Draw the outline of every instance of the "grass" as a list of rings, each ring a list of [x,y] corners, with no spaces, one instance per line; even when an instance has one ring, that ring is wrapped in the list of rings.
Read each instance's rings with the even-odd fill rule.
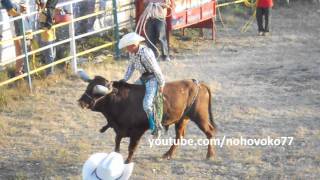
[[[13,103],[19,101],[23,100],[25,96],[27,96],[29,91],[27,86],[28,85],[23,82],[16,82],[15,84],[15,88],[9,87],[8,86],[0,87],[0,112],[1,110],[1,109],[8,106],[8,105]]]
[[[0,119],[0,145],[1,147],[5,147],[7,134],[8,130],[9,126],[8,128],[8,122],[2,119]]]
[[[20,171],[19,171],[15,174],[17,175],[13,178],[16,180],[27,180],[28,179],[26,174],[24,173],[26,172]]]
[[[100,35],[95,35],[79,40],[79,43],[77,43],[77,52],[81,52],[107,43],[109,43],[113,41],[113,36],[111,32],[106,32],[108,33],[104,33],[101,37]],[[111,46],[102,51],[98,51],[89,53],[83,56],[83,57],[88,58],[89,62],[90,61],[94,60],[96,56],[103,54],[106,50],[108,54],[113,54],[113,50],[114,48],[115,47]]]

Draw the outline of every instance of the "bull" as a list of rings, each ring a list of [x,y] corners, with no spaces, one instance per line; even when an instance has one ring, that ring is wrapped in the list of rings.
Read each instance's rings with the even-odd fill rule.
[[[78,101],[80,106],[96,112],[101,112],[107,120],[107,125],[100,129],[100,132],[104,132],[109,128],[113,128],[116,134],[115,139],[115,151],[119,152],[122,138],[129,137],[129,151],[126,163],[132,162],[132,157],[142,136],[149,128],[147,116],[143,109],[142,103],[145,92],[145,87],[141,85],[130,84],[119,81],[109,81],[100,76],[96,76],[92,79],[81,70],[79,75],[88,85],[84,93]],[[162,124],[167,130],[169,126],[174,124],[176,135],[175,140],[177,141],[186,135],[186,126],[190,120],[194,122],[206,136],[209,140],[214,137],[216,130],[216,126],[213,120],[211,108],[211,93],[209,87],[203,83],[200,83],[194,80],[180,80],[166,83],[163,92],[163,117]],[[176,142],[170,148],[162,157],[166,159],[171,159],[176,149]],[[211,144],[209,143],[206,156],[209,160],[215,156],[215,152]]]

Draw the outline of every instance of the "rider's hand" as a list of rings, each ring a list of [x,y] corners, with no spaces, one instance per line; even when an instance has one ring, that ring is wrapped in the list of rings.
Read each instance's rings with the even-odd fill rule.
[[[162,93],[163,93],[163,89],[165,88],[161,87],[160,86],[159,92]]]
[[[119,80],[120,83],[126,83],[126,80],[124,79]]]

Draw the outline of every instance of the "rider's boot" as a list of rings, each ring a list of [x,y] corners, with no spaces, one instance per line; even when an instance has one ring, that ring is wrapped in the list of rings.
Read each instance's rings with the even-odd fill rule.
[[[156,123],[155,120],[153,112],[149,113],[148,114],[149,128],[152,132],[151,133],[155,139],[158,139],[159,138],[161,134],[161,130]]]

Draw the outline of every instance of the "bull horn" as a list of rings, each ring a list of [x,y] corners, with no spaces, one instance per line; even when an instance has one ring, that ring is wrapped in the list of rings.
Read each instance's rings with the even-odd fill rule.
[[[102,85],[97,85],[95,86],[94,86],[93,90],[93,94],[106,95],[112,92],[112,89],[110,89]]]
[[[86,82],[90,82],[91,80],[91,79],[83,69],[79,69],[77,72],[78,76],[84,81]]]

